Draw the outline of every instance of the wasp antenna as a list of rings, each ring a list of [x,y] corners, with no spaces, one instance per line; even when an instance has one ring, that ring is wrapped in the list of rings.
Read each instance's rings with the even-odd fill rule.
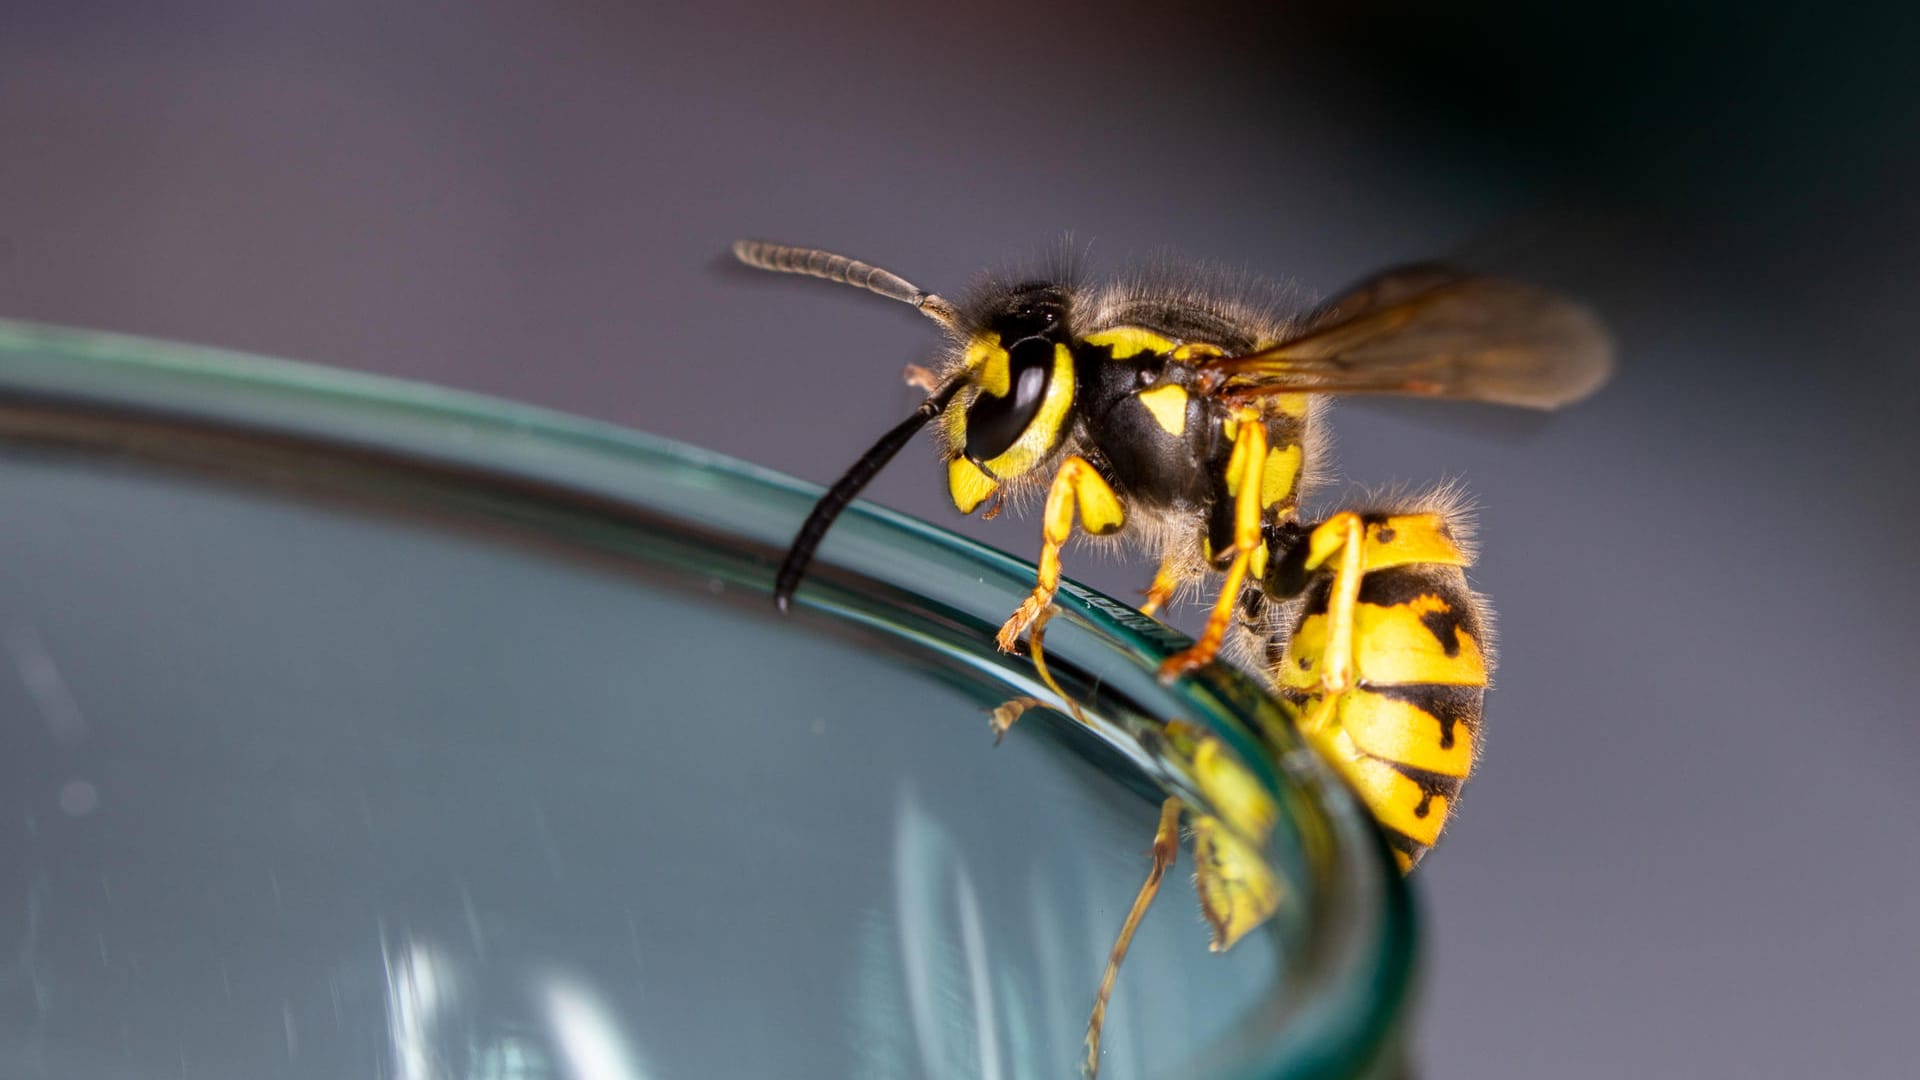
[[[806,275],[849,285],[911,305],[949,330],[958,329],[958,316],[952,305],[943,298],[919,288],[897,274],[852,258],[818,249],[790,246],[754,240],[739,240],[732,245],[733,255],[744,264],[769,271]]]
[[[912,415],[889,431],[852,465],[818,501],[796,535],[776,576],[773,598],[777,608],[785,612],[823,537],[837,518],[872,479],[912,438],[921,428],[946,407],[964,381],[953,378],[920,404]]]

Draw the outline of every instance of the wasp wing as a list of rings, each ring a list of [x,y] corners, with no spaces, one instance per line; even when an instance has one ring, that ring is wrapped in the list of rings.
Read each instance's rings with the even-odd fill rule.
[[[1421,265],[1387,271],[1357,285],[1311,316],[1298,336],[1252,354],[1201,361],[1198,369],[1216,379],[1224,393],[1243,398],[1302,392],[1407,394],[1552,409],[1583,398],[1604,383],[1612,367],[1612,344],[1597,318],[1587,309],[1543,288],[1514,281],[1468,275],[1439,266]]]

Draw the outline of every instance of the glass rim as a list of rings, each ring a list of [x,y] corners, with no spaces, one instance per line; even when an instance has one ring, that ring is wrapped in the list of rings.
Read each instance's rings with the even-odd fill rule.
[[[283,452],[314,461],[374,458],[376,469],[457,471],[457,482],[506,482],[535,503],[564,491],[641,514],[723,533],[777,553],[819,496],[822,488],[730,457],[607,423],[439,386],[229,351],[172,344],[137,337],[0,320],[0,440],[51,439],[78,414],[100,422],[159,421],[250,443],[276,442]],[[1357,1076],[1391,1064],[1412,982],[1415,934],[1411,896],[1367,810],[1328,764],[1289,735],[1270,696],[1249,677],[1218,663],[1161,688],[1153,677],[1159,662],[1188,641],[1121,602],[1067,581],[1055,601],[1065,621],[1102,642],[1193,719],[1227,740],[1289,809],[1318,816],[1315,829],[1328,840],[1330,876],[1305,882],[1307,965],[1285,973],[1269,1023],[1239,1025],[1228,1046],[1207,1055],[1207,1068],[1236,1078]],[[924,521],[858,501],[841,518],[816,559],[817,572],[839,570],[873,580],[873,570],[849,568],[846,554],[860,543],[922,554],[930,563],[973,576],[947,595],[997,622],[995,597],[1024,595],[1033,582],[1033,565]],[[897,635],[897,627],[863,618],[828,587],[802,587],[795,606]],[[713,499],[704,518],[660,498],[674,483],[697,482]],[[771,594],[773,564],[746,576],[737,584]],[[1075,643],[1056,634],[1048,639],[1050,660],[1068,661]],[[929,582],[879,577],[881,584],[913,594]],[[966,645],[916,640],[920,648],[968,651]],[[763,524],[770,514],[785,535]]]

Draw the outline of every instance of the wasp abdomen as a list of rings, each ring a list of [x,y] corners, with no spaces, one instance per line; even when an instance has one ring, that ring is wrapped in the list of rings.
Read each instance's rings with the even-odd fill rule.
[[[1301,707],[1303,731],[1347,774],[1387,834],[1403,868],[1410,868],[1438,839],[1475,761],[1483,695],[1491,671],[1486,609],[1464,578],[1468,559],[1445,512],[1338,516],[1303,536],[1306,598],[1297,623],[1281,645],[1274,676],[1283,696]]]

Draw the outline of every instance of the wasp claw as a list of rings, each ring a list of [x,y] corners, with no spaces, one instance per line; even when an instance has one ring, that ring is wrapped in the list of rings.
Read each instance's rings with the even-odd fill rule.
[[[1161,683],[1170,684],[1178,678],[1211,662],[1213,657],[1197,648],[1190,648],[1167,658],[1158,668],[1158,678]]]
[[[997,647],[1004,653],[1015,653],[1021,638],[1035,622],[1051,605],[1051,595],[1037,591],[1025,600],[1019,609],[1003,624],[996,637]]]
[[[999,745],[1013,725],[1028,709],[1044,704],[1038,698],[1023,696],[1003,703],[992,710],[989,717],[990,727],[994,734],[994,745]]]

